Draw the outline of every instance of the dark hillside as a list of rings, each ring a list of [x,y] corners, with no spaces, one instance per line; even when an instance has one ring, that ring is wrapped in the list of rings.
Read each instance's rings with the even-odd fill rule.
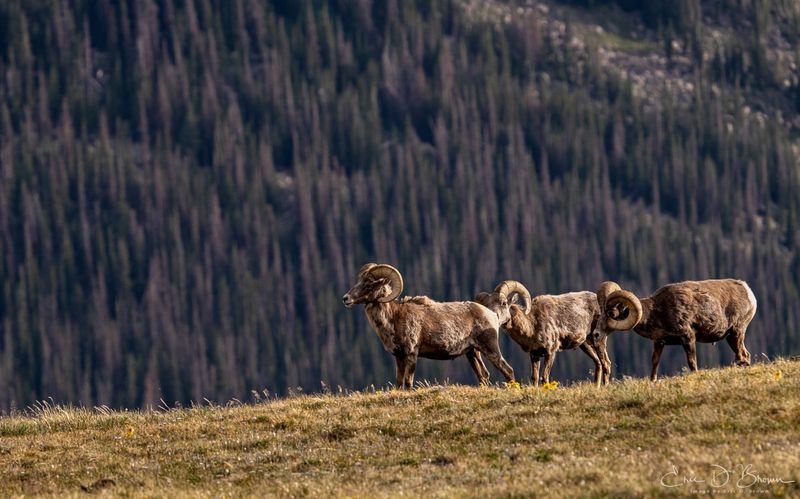
[[[669,281],[720,276],[747,278],[760,303],[747,340],[753,355],[796,353],[800,348],[800,223],[798,8],[792,1],[703,1],[701,12],[678,14],[664,2],[585,2],[524,4],[514,2],[333,0],[329,1],[7,1],[0,4],[0,387],[0,409],[41,399],[127,406],[247,397],[252,388],[318,390],[320,382],[356,388],[393,380],[393,366],[359,310],[346,310],[339,299],[365,261],[392,261],[404,274],[407,294],[426,294],[441,300],[464,300],[508,277],[523,281],[534,293],[592,289],[609,277],[643,293]],[[618,374],[639,375],[649,366],[650,344],[641,338],[618,335],[610,341]],[[474,383],[465,360],[421,363],[417,377]],[[589,365],[580,353],[565,353],[555,365],[559,380],[584,379]],[[726,345],[699,349],[701,367],[731,361]],[[503,348],[522,380],[530,373],[525,357],[507,341]],[[683,353],[667,351],[665,370],[682,367]]]

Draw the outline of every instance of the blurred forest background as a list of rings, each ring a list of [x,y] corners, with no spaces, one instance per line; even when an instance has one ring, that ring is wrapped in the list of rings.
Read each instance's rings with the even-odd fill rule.
[[[368,325],[362,309],[345,310],[340,299],[366,261],[392,262],[404,274],[407,295],[426,294],[438,300],[466,300],[508,278],[520,279],[535,294],[594,289],[608,278],[644,295],[671,281],[717,277],[746,278],[760,302],[746,341],[755,358],[800,352],[800,82],[800,8],[794,0],[644,0],[540,2],[457,0],[229,0],[7,0],[0,7],[0,409],[21,408],[38,399],[129,407],[249,397],[251,390],[321,390],[321,384],[357,389],[394,380],[394,363]],[[633,334],[617,333],[609,341],[616,376],[647,373],[652,343]],[[417,379],[476,383],[465,359],[420,362]],[[554,374],[562,383],[589,378],[590,361],[577,351],[559,354]],[[530,376],[529,361],[506,336],[502,348],[523,382]],[[701,367],[732,361],[727,344],[698,348]],[[666,349],[662,371],[674,372],[686,364],[681,348]]]

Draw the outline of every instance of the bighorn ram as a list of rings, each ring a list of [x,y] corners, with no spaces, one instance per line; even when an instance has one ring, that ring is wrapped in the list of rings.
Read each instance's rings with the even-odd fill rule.
[[[596,346],[586,341],[599,316],[599,309],[595,293],[586,291],[555,295],[541,295],[531,299],[530,293],[519,281],[507,280],[499,284],[492,293],[479,293],[474,300],[496,312],[501,317],[502,325],[510,337],[530,356],[532,368],[531,382],[538,387],[539,377],[539,361],[544,356],[544,367],[541,379],[543,383],[549,382],[550,374],[557,351],[573,349],[578,347],[590,357],[595,365],[595,385],[607,384],[610,377],[611,363],[606,352],[605,343],[601,342]],[[504,305],[513,294],[523,297],[524,309],[515,304]],[[504,313],[504,307],[509,309],[508,313]],[[502,322],[503,315],[509,318]]]
[[[697,370],[696,353],[696,342],[711,343],[725,339],[734,351],[736,365],[750,365],[750,355],[744,344],[746,329],[756,313],[757,303],[754,295],[746,282],[732,279],[689,281],[665,285],[649,297],[640,300],[630,291],[622,290],[615,282],[604,282],[597,294],[601,315],[591,338],[592,343],[604,342],[610,332],[631,330],[654,342],[651,380],[657,380],[657,369],[664,345],[682,345],[685,351],[689,367],[693,371]]]
[[[488,383],[489,373],[480,357],[483,352],[509,382],[514,380],[513,369],[502,356],[498,344],[499,324],[504,318],[476,302],[437,302],[425,296],[409,297],[395,301],[403,289],[403,280],[399,271],[390,265],[371,263],[363,266],[359,272],[356,284],[343,296],[343,302],[349,308],[356,304],[363,303],[369,321],[388,352],[395,356],[397,384],[399,388],[412,388],[415,368],[418,357],[444,360],[466,355],[481,384]]]

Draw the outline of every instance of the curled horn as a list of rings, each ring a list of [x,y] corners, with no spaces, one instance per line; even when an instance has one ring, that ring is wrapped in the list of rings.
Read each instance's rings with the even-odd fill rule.
[[[363,267],[361,272],[368,271],[373,277],[380,278],[387,278],[390,282],[391,293],[387,296],[379,300],[381,302],[389,302],[397,298],[403,292],[403,280],[399,271],[391,265],[385,264],[371,264],[371,267],[367,266]]]
[[[493,292],[503,294],[508,297],[515,293],[520,295],[522,297],[524,304],[524,310],[526,314],[530,311],[531,305],[531,297],[529,291],[520,282],[513,280],[508,280],[501,282],[495,289]]]
[[[375,267],[378,264],[372,263],[368,263],[364,265],[363,265],[359,271],[358,274],[359,276],[363,275],[368,272],[371,268]]]
[[[616,283],[612,281],[604,281],[600,286],[596,293],[599,306],[601,311],[605,311],[605,304],[608,297],[612,292],[616,291],[622,288]]]
[[[619,289],[611,293],[605,301],[605,305],[604,312],[618,303],[628,308],[629,312],[628,317],[622,320],[618,320],[607,317],[605,322],[610,329],[624,331],[633,329],[638,324],[642,317],[642,308],[640,300],[632,293],[626,290]]]

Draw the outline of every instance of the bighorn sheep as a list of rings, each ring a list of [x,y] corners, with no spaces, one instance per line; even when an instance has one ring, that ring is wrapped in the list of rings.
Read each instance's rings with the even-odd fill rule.
[[[586,291],[555,295],[541,295],[531,299],[530,293],[519,281],[507,280],[499,284],[492,293],[479,293],[474,300],[486,306],[501,316],[501,324],[511,338],[526,352],[530,355],[532,370],[531,380],[534,386],[539,386],[539,361],[544,356],[544,366],[541,378],[542,383],[548,383],[555,356],[557,351],[573,349],[578,347],[591,358],[595,365],[594,381],[596,385],[607,384],[610,377],[611,363],[606,352],[605,343],[601,342],[596,346],[586,341],[599,316],[599,309],[595,293]],[[522,296],[524,309],[515,304],[504,305],[512,295]],[[503,312],[504,307],[509,309],[508,313]]]
[[[504,318],[476,302],[437,302],[425,296],[409,297],[395,301],[403,289],[403,280],[399,271],[390,265],[371,263],[363,266],[359,272],[356,284],[343,296],[343,303],[349,308],[356,304],[364,303],[367,318],[388,352],[395,356],[397,387],[402,388],[412,388],[415,368],[418,357],[444,360],[466,355],[481,384],[488,383],[489,373],[480,357],[483,352],[509,382],[514,381],[513,369],[502,356],[498,345],[499,324]]]
[[[725,339],[734,351],[736,365],[750,365],[750,355],[744,344],[746,329],[756,313],[757,303],[754,295],[745,281],[730,279],[717,280],[689,281],[665,285],[649,297],[640,300],[630,291],[623,290],[615,283],[608,281],[603,283],[597,293],[601,314],[591,338],[592,343],[604,342],[610,332],[631,330],[654,342],[651,377],[654,382],[657,378],[657,370],[664,345],[682,345],[685,351],[689,367],[693,371],[697,370],[696,353],[696,342],[711,343]]]

